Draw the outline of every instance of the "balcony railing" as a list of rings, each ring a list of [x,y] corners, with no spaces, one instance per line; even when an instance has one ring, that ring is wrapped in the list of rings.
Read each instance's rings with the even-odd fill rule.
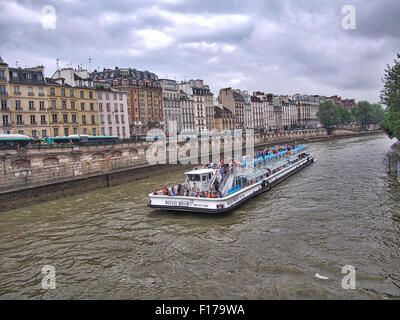
[[[25,121],[20,121],[22,122],[17,122],[16,124],[17,126],[26,124],[23,122]]]
[[[34,96],[34,93],[32,92],[28,92],[28,96]]]
[[[43,92],[39,92],[38,96],[39,95],[40,96],[44,96],[45,94]]]
[[[6,91],[0,91],[0,95],[8,95],[8,92]]]
[[[21,95],[21,91],[14,91],[13,94],[16,95]]]

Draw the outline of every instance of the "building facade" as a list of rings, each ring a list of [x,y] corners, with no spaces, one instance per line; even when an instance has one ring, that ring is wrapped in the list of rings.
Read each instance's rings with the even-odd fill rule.
[[[101,80],[106,82],[115,89],[126,92],[129,96],[127,101],[129,108],[131,125],[130,126],[130,134],[145,134],[150,130],[155,128],[164,129],[162,98],[162,87],[157,75],[148,71],[140,71],[130,68],[121,68],[116,67],[114,70],[110,69],[105,69],[101,72],[95,71],[90,74],[91,79],[96,81]]]
[[[221,105],[229,110],[234,114],[235,118],[235,123],[236,129],[244,129],[245,127],[244,122],[245,124],[244,113],[244,101],[243,97],[239,94],[240,90],[232,90],[232,88],[225,88],[220,90],[219,95],[219,100]]]
[[[47,86],[44,75],[44,66],[31,68],[9,68],[9,105],[13,115],[11,121],[13,128],[10,133],[16,133],[28,135],[36,139],[49,136],[48,102],[47,95]]]
[[[295,94],[293,98],[296,104],[297,110],[297,125],[302,127],[309,128],[317,128],[319,125],[319,121],[317,115],[319,109],[320,101],[320,96],[315,96]]]
[[[173,136],[181,132],[183,124],[182,111],[180,103],[181,101],[180,90],[178,89],[178,85],[175,80],[165,79],[161,79],[162,89],[162,93],[163,113],[164,117],[165,131],[167,136]]]
[[[97,97],[99,114],[100,132],[100,136],[117,136],[121,139],[127,139],[130,137],[129,116],[128,111],[127,96],[126,92],[120,91],[110,88],[105,87],[100,84],[95,82],[97,88],[96,93]]]
[[[198,133],[213,131],[211,130],[215,127],[214,116],[214,102],[213,95],[210,90],[209,86],[204,84],[203,80],[198,79],[196,80],[190,80],[185,82],[181,82],[179,85],[180,90],[185,94],[192,96],[193,100],[194,110],[195,132]]]
[[[194,104],[193,95],[186,94],[184,91],[180,90],[180,107],[182,115],[182,132],[190,134],[192,134],[196,133],[195,118],[195,111]]]
[[[230,131],[235,130],[236,128],[235,117],[233,113],[228,109],[224,107],[216,106],[214,106],[214,110],[215,128],[217,132]]]
[[[0,133],[11,133],[13,128],[12,117],[12,113],[9,102],[9,86],[8,82],[9,74],[8,64],[3,61],[0,56],[0,101],[1,105],[0,112]]]
[[[80,69],[76,70],[69,68],[65,68],[56,71],[52,77],[52,81],[66,87],[64,88],[60,87],[58,92],[55,86],[49,86],[49,93],[48,97],[49,101],[50,124],[53,136],[64,136],[72,134],[80,134],[96,136],[100,134],[99,117],[98,103],[95,84],[89,77],[89,73],[85,70]],[[70,112],[66,109],[67,102],[65,99],[66,95],[69,95],[69,100]],[[61,94],[57,98],[56,92]],[[64,93],[62,89],[66,89]],[[72,132],[69,131],[72,127]]]

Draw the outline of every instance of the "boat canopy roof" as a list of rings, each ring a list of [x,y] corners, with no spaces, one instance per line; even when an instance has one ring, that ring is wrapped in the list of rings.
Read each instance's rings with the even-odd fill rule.
[[[188,172],[185,172],[186,175],[193,174],[199,175],[200,174],[204,174],[213,173],[214,171],[214,169],[201,169],[197,170],[193,170]]]

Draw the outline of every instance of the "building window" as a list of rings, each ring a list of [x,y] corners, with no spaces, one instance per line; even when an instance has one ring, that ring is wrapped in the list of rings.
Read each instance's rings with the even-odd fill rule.
[[[35,115],[31,115],[30,118],[30,123],[33,125],[37,124],[36,123]]]
[[[68,114],[63,114],[63,122],[66,123],[68,122]]]
[[[93,93],[91,90],[89,93],[89,98],[92,99],[93,99]]]
[[[87,128],[83,128],[83,134],[87,135]]]
[[[71,109],[74,110],[75,110],[75,102],[73,101],[71,101]]]
[[[110,136],[114,135],[112,133],[112,127],[109,127],[109,136]]]
[[[100,122],[103,123],[104,123],[104,116],[102,113],[100,116]]]
[[[47,130],[42,130],[42,136],[43,138],[47,137]]]
[[[34,101],[29,101],[29,110],[35,110],[34,105]]]
[[[70,97],[74,97],[74,90],[70,90]]]
[[[37,137],[37,131],[36,130],[32,130],[32,137],[35,138]]]
[[[106,106],[107,111],[110,111],[110,103],[107,103]]]
[[[45,115],[41,115],[41,124],[46,124],[46,116]]]
[[[68,108],[66,106],[66,101],[64,100],[62,100],[62,109],[66,110],[64,109]]]
[[[77,119],[75,114],[73,114],[72,117],[72,122],[75,123],[77,122]]]
[[[90,110],[93,111],[94,111],[94,103],[90,103]]]
[[[77,128],[73,128],[73,134],[77,134],[78,132]]]
[[[92,128],[92,135],[95,136],[96,136],[96,128]]]
[[[52,109],[56,109],[56,100],[51,100]]]
[[[50,88],[50,94],[51,96],[55,96],[55,88]]]
[[[62,88],[61,91],[61,95],[64,96],[66,95],[65,90],[65,88]]]
[[[102,92],[98,92],[98,99],[102,99]]]
[[[103,126],[101,129],[101,135],[104,136],[105,136],[105,129]]]
[[[54,128],[54,137],[56,137],[60,134],[58,132],[58,128]]]
[[[96,124],[95,120],[95,116],[93,114],[91,117],[91,122],[94,126]]]
[[[80,91],[80,98],[83,99],[84,97],[84,91]]]
[[[81,111],[84,111],[85,109],[85,103],[81,103]]]
[[[69,129],[68,128],[64,128],[64,136],[68,137],[67,136],[69,135]]]
[[[52,121],[53,123],[57,123],[57,114],[52,114]]]
[[[1,100],[1,110],[8,110],[7,104],[7,100]]]
[[[103,103],[99,103],[99,111],[103,111]]]
[[[111,115],[109,115],[107,116],[108,122],[108,123],[112,123]]]
[[[86,125],[86,115],[82,115],[82,124],[85,125]]]
[[[44,96],[43,88],[41,87],[39,87],[39,96]]]
[[[39,104],[39,109],[41,110],[45,110],[45,108],[44,101],[40,101]]]
[[[23,124],[22,117],[22,115],[17,115],[17,124],[19,125]]]

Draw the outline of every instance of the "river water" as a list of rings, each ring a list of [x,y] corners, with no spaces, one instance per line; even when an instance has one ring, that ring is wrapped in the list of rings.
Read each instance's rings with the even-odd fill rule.
[[[161,185],[172,184],[182,179],[184,167],[172,168],[163,175],[140,181],[6,212],[0,214],[0,299],[305,299],[376,299],[400,297],[400,185],[394,177],[386,175],[384,159],[394,141],[382,135],[314,143],[310,145],[317,161],[265,194],[260,195],[231,213],[222,216],[159,212],[147,208],[147,194]],[[342,288],[342,268],[347,265],[355,266],[356,274],[356,290]],[[53,265],[56,275],[56,289],[42,290],[43,265]]]

